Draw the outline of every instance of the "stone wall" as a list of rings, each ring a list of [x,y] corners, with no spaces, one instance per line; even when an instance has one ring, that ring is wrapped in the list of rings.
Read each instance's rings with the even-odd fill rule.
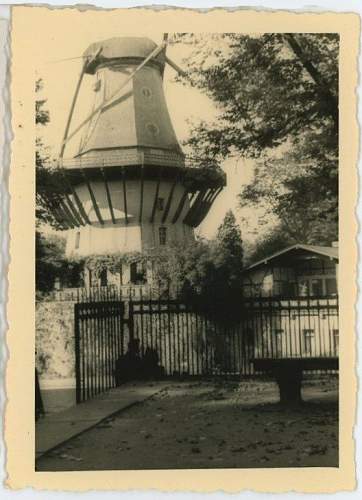
[[[75,375],[74,325],[74,302],[66,301],[56,301],[41,301],[36,303],[36,336],[35,341],[36,353],[36,366],[41,380],[46,381],[54,380],[55,381],[74,379]]]

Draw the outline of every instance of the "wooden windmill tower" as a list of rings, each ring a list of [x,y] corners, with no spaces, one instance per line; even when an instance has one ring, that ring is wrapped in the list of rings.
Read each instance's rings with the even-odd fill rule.
[[[68,230],[66,251],[68,256],[75,255],[83,256],[124,252],[144,251],[173,243],[187,242],[194,239],[193,229],[201,223],[216,197],[226,183],[223,172],[201,168],[196,164],[188,164],[177,140],[169,115],[163,90],[163,73],[166,62],[179,69],[165,54],[166,42],[158,46],[147,38],[129,38],[114,38],[92,44],[84,54],[84,63],[73,100],[61,148],[59,163],[64,182],[63,190],[53,205],[54,216],[63,229]],[[70,133],[70,127],[82,81],[85,75],[90,75],[94,80],[94,101],[88,117]],[[65,159],[64,154],[68,141],[81,131],[80,151],[73,158]],[[123,282],[133,281],[130,271],[126,270]]]

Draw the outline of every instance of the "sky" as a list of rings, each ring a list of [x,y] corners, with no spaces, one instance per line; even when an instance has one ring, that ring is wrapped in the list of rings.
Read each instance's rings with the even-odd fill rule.
[[[123,36],[118,32],[97,30],[97,25],[90,30],[83,32],[81,37],[74,36],[73,44],[59,44],[60,33],[54,33],[54,37],[48,41],[46,48],[39,46],[39,60],[43,62],[38,67],[36,78],[43,78],[44,88],[39,98],[47,98],[46,108],[50,111],[50,122],[41,131],[44,143],[50,147],[51,154],[56,157],[58,153],[76,84],[81,70],[83,53],[91,43],[116,36]],[[227,184],[212,206],[208,215],[196,231],[198,235],[210,238],[214,236],[227,211],[232,209],[241,227],[242,233],[249,240],[255,239],[255,227],[251,223],[251,231],[241,224],[241,214],[251,219],[254,214],[246,209],[241,212],[238,208],[238,195],[244,186],[253,178],[253,161],[234,157],[227,160],[221,165],[227,176]],[[218,112],[210,98],[199,90],[175,81],[175,71],[167,65],[164,76],[164,89],[170,115],[179,142],[185,140],[189,133],[189,121],[204,120],[211,123],[216,117]],[[89,114],[89,109],[93,99],[92,85],[95,78],[87,74],[83,79],[82,87],[72,121],[70,132]],[[183,59],[191,49],[187,46],[179,44],[168,46],[167,51],[168,57],[181,67]],[[140,33],[126,33],[125,36],[147,36],[157,44],[162,42],[163,33],[138,32]],[[79,135],[67,147],[64,157],[72,157],[79,143]]]

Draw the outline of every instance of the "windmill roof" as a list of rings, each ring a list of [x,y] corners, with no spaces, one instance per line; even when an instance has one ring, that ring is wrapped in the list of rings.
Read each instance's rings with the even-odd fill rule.
[[[150,55],[157,47],[156,43],[149,39],[144,37],[114,37],[109,39],[93,43],[86,50],[83,55],[85,57],[92,57],[101,49],[100,53],[97,59],[97,65],[91,64],[89,68],[89,73],[94,73],[95,67],[105,62],[110,59],[115,59],[130,58],[143,59]],[[164,55],[161,51],[153,60],[159,64],[164,64]]]

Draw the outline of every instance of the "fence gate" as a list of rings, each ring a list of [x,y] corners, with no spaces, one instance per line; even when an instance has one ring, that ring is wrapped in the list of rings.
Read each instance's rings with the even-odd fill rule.
[[[75,358],[76,380],[76,397],[77,403],[88,399],[115,386],[115,378],[114,373],[116,360],[125,352],[124,329],[124,303],[117,301],[89,302],[75,304]]]

